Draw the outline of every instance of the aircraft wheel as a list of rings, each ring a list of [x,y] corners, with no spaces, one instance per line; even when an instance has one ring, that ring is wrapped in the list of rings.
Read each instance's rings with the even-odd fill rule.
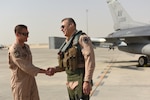
[[[138,60],[139,66],[141,66],[142,67],[148,63],[148,61],[147,57],[143,56],[141,56],[141,58],[140,56]]]

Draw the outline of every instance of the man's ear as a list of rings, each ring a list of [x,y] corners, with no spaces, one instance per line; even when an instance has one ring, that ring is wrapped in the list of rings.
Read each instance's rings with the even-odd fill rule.
[[[70,27],[74,27],[74,24],[72,23],[70,23]]]

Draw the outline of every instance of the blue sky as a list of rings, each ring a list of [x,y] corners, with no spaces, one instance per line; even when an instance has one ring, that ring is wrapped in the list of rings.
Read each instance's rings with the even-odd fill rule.
[[[23,24],[27,25],[30,33],[28,41],[29,44],[36,43],[48,43],[48,37],[51,36],[58,36],[62,38],[63,34],[60,30],[60,23],[62,19],[66,17],[70,17],[74,18],[77,24],[77,28],[78,30],[82,30],[87,33],[87,15],[88,17],[88,35],[91,37],[103,37],[110,33],[114,31],[113,28],[113,22],[106,0],[1,0],[0,7],[1,16],[0,17],[0,44],[3,44],[8,45],[15,41],[14,28],[17,24]],[[150,23],[150,12],[149,14],[150,8],[150,0],[119,0],[119,1],[123,6],[132,18],[137,21],[142,22]],[[88,9],[88,12],[85,11]]]

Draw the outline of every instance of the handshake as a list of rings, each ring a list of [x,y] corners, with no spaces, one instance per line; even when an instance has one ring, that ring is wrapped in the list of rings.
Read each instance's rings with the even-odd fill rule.
[[[47,68],[47,70],[45,70],[45,74],[49,76],[53,76],[56,72],[56,68],[49,68],[51,67]]]

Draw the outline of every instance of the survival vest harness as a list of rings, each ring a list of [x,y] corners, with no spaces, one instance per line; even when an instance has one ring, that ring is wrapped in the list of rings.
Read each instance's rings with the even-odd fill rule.
[[[83,31],[78,31],[77,33],[73,34],[73,35],[67,43],[66,42],[66,41],[62,44],[60,48],[58,53],[58,57],[59,67],[64,68],[68,68],[70,70],[76,70],[74,69],[78,68],[78,64],[84,64],[84,58],[81,52],[81,48],[79,42],[79,37],[84,34],[86,34],[81,32]]]

